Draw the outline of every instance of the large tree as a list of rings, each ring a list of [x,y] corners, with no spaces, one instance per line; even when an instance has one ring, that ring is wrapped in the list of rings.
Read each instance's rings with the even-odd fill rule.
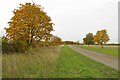
[[[11,27],[7,28],[6,29],[6,34],[8,35],[6,35],[10,42],[11,40],[11,42],[18,41],[22,41],[26,43],[30,46],[32,46],[32,42],[35,41],[47,41],[50,37],[51,36],[50,32],[53,31],[53,23],[51,22],[51,18],[44,12],[42,7],[41,6],[34,3],[25,3],[27,4],[22,5],[24,4],[20,4],[20,7],[18,9],[14,9],[13,14],[14,12],[14,16],[12,17],[10,23],[9,21],[9,26]]]
[[[95,36],[94,37],[94,41],[100,45],[101,45],[102,49],[103,48],[103,44],[105,44],[110,40],[108,34],[107,35],[107,30],[103,29],[105,30],[98,30]]]
[[[94,38],[92,33],[88,33],[84,39],[83,37],[84,44],[85,44],[89,45],[94,44],[94,39],[93,41]]]

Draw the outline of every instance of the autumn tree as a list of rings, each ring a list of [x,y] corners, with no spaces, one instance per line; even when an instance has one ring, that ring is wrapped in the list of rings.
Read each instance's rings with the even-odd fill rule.
[[[103,48],[103,44],[105,44],[110,40],[108,34],[107,35],[107,30],[103,29],[105,30],[98,30],[95,36],[94,37],[94,41],[100,45],[101,45],[102,49]]]
[[[56,36],[52,36],[50,40],[50,41],[52,44],[53,45],[58,45],[62,44],[62,41],[60,37]]]
[[[83,37],[84,44],[85,44],[89,45],[94,44],[94,38],[92,33],[88,33],[84,39]]]
[[[10,23],[9,21],[9,25],[10,27],[9,28],[5,28],[6,30],[6,34],[7,34],[6,36],[9,40],[11,42],[19,42],[19,41],[23,43],[25,43],[30,46],[32,46],[33,41],[37,42],[44,41],[48,41],[48,39],[49,39],[51,35],[50,32],[53,31],[53,24],[50,17],[44,12],[42,7],[41,6],[34,3],[27,3],[25,4],[20,4],[20,7],[18,9],[14,9],[13,13],[14,15],[11,19]]]

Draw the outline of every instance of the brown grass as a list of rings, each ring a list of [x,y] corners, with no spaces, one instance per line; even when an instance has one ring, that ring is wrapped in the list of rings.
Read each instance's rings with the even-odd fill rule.
[[[56,46],[58,47],[45,47],[41,48],[31,49],[29,51],[22,54],[18,53],[14,54],[3,54],[2,59],[3,57],[3,63],[2,67],[3,69],[2,73],[3,72],[2,76],[5,78],[28,78],[32,77],[33,78],[48,77],[52,77],[52,75],[54,71],[54,70],[56,67],[56,62],[58,58],[60,49],[60,46]]]

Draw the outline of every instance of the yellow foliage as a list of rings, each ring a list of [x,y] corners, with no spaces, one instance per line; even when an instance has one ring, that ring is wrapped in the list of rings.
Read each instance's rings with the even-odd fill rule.
[[[20,5],[19,9],[14,9],[13,14],[14,12],[14,16],[12,17],[10,23],[9,21],[9,26],[11,27],[7,28],[6,27],[7,38],[10,39],[8,40],[13,42],[14,41],[22,40],[30,45],[32,45],[32,41],[37,40],[35,41],[40,41],[47,38],[50,34],[51,31],[53,31],[53,23],[51,22],[51,18],[44,12],[42,7],[38,5],[34,4],[36,3],[30,4],[32,3],[26,3],[25,5],[21,4]]]
[[[108,42],[110,40],[106,30],[99,30],[101,31],[97,31],[96,35],[94,37],[94,41],[97,43],[102,45],[104,43],[105,45],[107,41]]]

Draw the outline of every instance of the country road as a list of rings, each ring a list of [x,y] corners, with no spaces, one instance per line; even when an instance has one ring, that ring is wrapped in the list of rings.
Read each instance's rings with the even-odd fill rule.
[[[118,69],[118,58],[114,58],[110,56],[96,52],[84,49],[77,47],[78,46],[69,45],[70,48],[79,53],[90,58],[95,60],[105,65],[120,71],[120,69]]]

